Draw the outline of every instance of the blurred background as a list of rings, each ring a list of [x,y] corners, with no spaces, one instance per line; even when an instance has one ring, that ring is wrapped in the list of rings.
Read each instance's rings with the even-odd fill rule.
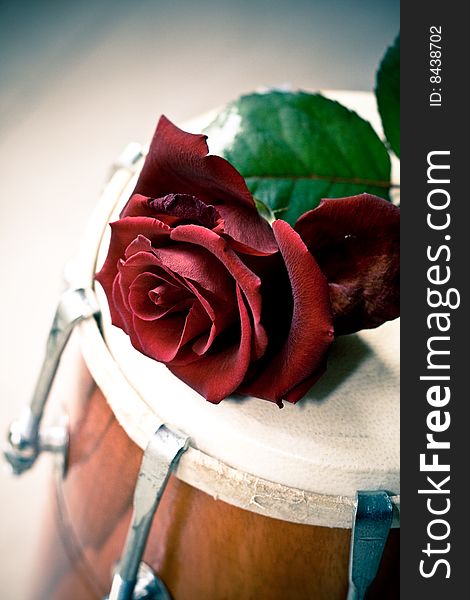
[[[279,3],[273,0],[165,0],[81,0],[71,2],[56,0],[26,1],[0,2],[0,280],[2,284],[0,320],[0,374],[1,378],[0,433],[4,432],[31,394],[60,287],[63,264],[72,256],[107,176],[110,165],[129,141],[148,142],[160,113],[179,123],[261,86],[290,84],[295,88],[373,90],[377,64],[399,29],[399,0],[291,0]],[[46,457],[20,479],[14,479],[3,469],[0,474],[0,600],[25,600],[41,522],[41,508],[50,479],[51,460]]]

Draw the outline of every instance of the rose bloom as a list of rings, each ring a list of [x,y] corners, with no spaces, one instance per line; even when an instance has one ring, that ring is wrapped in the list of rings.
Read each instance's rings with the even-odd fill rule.
[[[316,218],[316,211],[325,211],[324,204],[299,219],[298,232],[280,219],[271,226],[260,216],[243,178],[230,163],[220,157],[208,155],[206,136],[184,133],[163,116],[159,122],[136,187],[119,220],[111,224],[112,232],[108,256],[97,277],[107,296],[113,324],[126,331],[135,349],[167,366],[174,374],[210,401],[216,403],[234,393],[247,394],[282,404],[282,400],[297,402],[324,372],[328,350],[333,338],[333,315],[344,322],[347,332],[354,330],[355,314],[361,326],[375,326],[392,315],[393,310],[371,310],[373,303],[345,306],[348,276],[357,295],[370,287],[373,296],[378,285],[371,285],[366,273],[358,278],[350,277],[351,263],[339,274],[331,267],[326,256],[336,242],[332,235],[322,243],[318,242],[322,218]],[[387,202],[368,196],[367,214],[376,214],[378,204],[379,222]],[[363,260],[367,244],[358,243],[352,262],[359,262],[367,272],[372,261]],[[333,279],[329,282],[315,257],[317,252],[325,270]],[[343,200],[361,203],[363,198]]]

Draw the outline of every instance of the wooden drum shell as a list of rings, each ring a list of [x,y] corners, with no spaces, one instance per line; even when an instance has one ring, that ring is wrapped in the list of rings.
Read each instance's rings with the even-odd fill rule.
[[[347,571],[351,530],[293,523],[256,514],[220,501],[172,476],[155,517],[144,560],[152,566],[166,584],[175,600],[244,600],[259,598],[266,600],[344,600],[347,592]],[[50,510],[45,520],[43,540],[32,600],[99,600],[109,592],[113,567],[121,553],[130,519],[134,487],[143,452],[127,435],[116,419],[102,393],[87,370],[76,344],[72,343],[64,359],[53,394],[65,398],[70,428],[70,446],[66,477],[56,476]],[[383,600],[399,598],[399,529],[392,529],[379,574],[368,597]]]

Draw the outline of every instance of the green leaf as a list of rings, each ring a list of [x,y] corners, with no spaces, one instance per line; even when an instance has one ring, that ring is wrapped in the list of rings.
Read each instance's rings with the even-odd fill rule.
[[[377,75],[375,93],[385,135],[392,149],[399,158],[400,156],[400,36],[398,35],[393,45],[389,47],[382,60]]]
[[[262,201],[255,197],[253,197],[254,202],[257,210],[260,215],[266,220],[267,220],[269,224],[272,224],[276,219],[275,215],[268,205],[267,205]]]
[[[252,194],[270,208],[274,215],[292,224],[306,211],[316,207],[322,198],[342,197],[367,192],[388,198],[390,182],[390,161],[387,150],[368,122],[338,103],[317,94],[281,92],[277,91],[264,94],[245,95],[225,108],[204,132],[209,135],[210,152],[223,156],[237,168],[244,177]]]

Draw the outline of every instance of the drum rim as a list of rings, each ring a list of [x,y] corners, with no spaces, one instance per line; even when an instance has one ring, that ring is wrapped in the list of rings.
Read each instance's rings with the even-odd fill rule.
[[[287,486],[264,479],[231,467],[225,463],[191,446],[182,457],[175,474],[178,479],[209,494],[215,498],[258,514],[292,522],[339,528],[351,528],[354,503],[354,497],[326,495]],[[81,350],[88,368],[118,421],[126,433],[140,448],[144,449],[153,434],[162,423],[158,416],[133,386],[115,360],[95,320],[90,318],[78,325]],[[125,167],[118,167],[105,187],[82,240],[77,259],[69,270],[69,283],[75,286],[95,290],[94,276],[99,252],[108,223],[117,203],[127,191],[131,193],[143,161],[143,156],[134,173]],[[394,527],[399,527],[400,496],[394,494],[391,498],[394,505]],[[107,381],[119,382],[119,395],[107,388]],[[125,419],[132,412],[132,419]]]

